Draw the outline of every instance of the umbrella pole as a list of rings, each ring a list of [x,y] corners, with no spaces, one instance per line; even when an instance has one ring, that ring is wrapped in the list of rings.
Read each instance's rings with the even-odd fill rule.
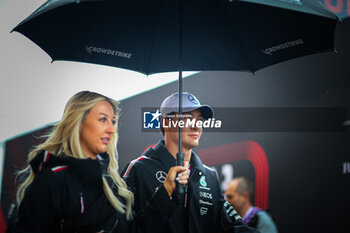
[[[179,166],[183,166],[184,164],[184,154],[182,151],[182,129],[180,126],[178,129],[178,152],[176,155],[176,165]],[[179,70],[179,104],[178,117],[179,123],[182,119],[182,97],[183,87],[182,72],[183,71]],[[185,192],[186,186],[184,185],[182,185],[178,183],[177,182],[176,189],[177,194],[183,195],[186,191]]]
[[[182,75],[182,71],[179,71],[179,83],[178,87],[179,99],[179,105],[178,114],[179,112],[178,120],[181,121],[182,119],[182,102],[183,84]],[[182,151],[182,129],[183,128],[179,127],[178,132],[179,132],[178,137],[179,142],[178,145],[178,154],[183,154]],[[182,167],[183,165],[183,160],[181,165]]]
[[[178,71],[179,69],[178,92],[179,104],[178,117],[179,123],[182,119],[182,97],[183,89],[182,68],[182,62],[183,50],[182,46],[183,32],[183,18],[184,4],[184,0],[179,0],[178,2],[179,24],[179,59],[178,64],[179,66]],[[184,164],[184,155],[182,151],[182,129],[180,126],[178,129],[178,152],[176,155],[176,165],[179,166],[183,166]],[[177,195],[178,194],[184,194],[186,189],[184,185],[180,185],[179,182],[176,186]]]

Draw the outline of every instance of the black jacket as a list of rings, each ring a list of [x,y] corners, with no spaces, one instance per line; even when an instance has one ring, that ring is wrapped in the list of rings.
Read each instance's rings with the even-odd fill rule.
[[[30,164],[35,174],[35,178],[26,191],[24,198],[20,204],[15,232],[22,233],[37,233],[47,232],[51,233],[60,232],[98,232],[104,230],[103,232],[128,232],[128,225],[125,214],[121,214],[112,207],[104,193],[103,188],[102,175],[105,174],[109,161],[108,153],[100,156],[101,160],[83,159],[78,159],[66,156],[53,156],[43,150],[32,160]],[[114,191],[117,192],[117,187],[113,186]]]
[[[170,233],[204,233],[227,232],[256,232],[255,230],[245,225],[237,213],[224,199],[220,187],[216,172],[210,168],[203,165],[198,156],[192,151],[190,166],[190,174],[189,183],[187,191],[187,197],[177,197],[175,193],[170,199],[162,183],[171,167],[175,166],[176,161],[164,146],[164,142],[159,142],[154,149],[152,147],[144,153],[144,155],[133,161],[123,170],[122,174],[128,186],[133,192],[135,196],[135,209],[138,232],[151,233],[163,232]]]

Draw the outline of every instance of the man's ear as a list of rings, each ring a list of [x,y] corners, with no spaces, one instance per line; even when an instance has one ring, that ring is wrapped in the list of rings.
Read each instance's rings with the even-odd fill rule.
[[[249,200],[249,193],[248,192],[244,192],[243,195],[244,199]]]
[[[164,128],[164,124],[167,125],[169,125],[169,118],[163,116],[161,119],[160,123],[162,128]]]

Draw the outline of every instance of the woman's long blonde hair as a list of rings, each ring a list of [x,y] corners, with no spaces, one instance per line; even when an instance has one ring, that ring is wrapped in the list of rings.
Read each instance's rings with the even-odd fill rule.
[[[28,156],[28,163],[27,167],[19,172],[18,175],[27,174],[27,176],[23,183],[20,184],[17,193],[17,202],[19,205],[24,196],[26,190],[33,180],[35,175],[29,164],[30,161],[35,158],[39,151],[45,150],[58,156],[64,154],[67,156],[83,159],[87,158],[84,154],[80,142],[80,138],[82,123],[86,118],[89,112],[95,105],[101,101],[106,101],[110,103],[116,116],[116,121],[118,121],[119,113],[118,102],[100,94],[87,91],[83,91],[72,96],[66,105],[61,121],[55,124],[54,130],[49,134],[47,139],[44,143],[37,146]],[[127,186],[118,173],[118,156],[116,146],[118,140],[117,127],[111,139],[106,152],[109,154],[110,160],[108,167],[108,175],[111,177],[118,188],[118,194],[126,200],[124,205],[114,194],[105,177],[103,177],[103,189],[109,201],[114,208],[121,213],[125,213],[128,219],[132,219],[132,210],[131,210],[134,197],[132,192],[127,189]]]

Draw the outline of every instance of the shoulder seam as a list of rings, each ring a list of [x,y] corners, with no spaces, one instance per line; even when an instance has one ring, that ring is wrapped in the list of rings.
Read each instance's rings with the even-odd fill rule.
[[[128,175],[131,169],[134,165],[135,163],[149,157],[146,156],[144,155],[141,156],[131,161],[125,172],[123,176],[123,178],[126,178]]]
[[[208,166],[203,164],[204,167],[214,172],[216,171],[212,168]]]

